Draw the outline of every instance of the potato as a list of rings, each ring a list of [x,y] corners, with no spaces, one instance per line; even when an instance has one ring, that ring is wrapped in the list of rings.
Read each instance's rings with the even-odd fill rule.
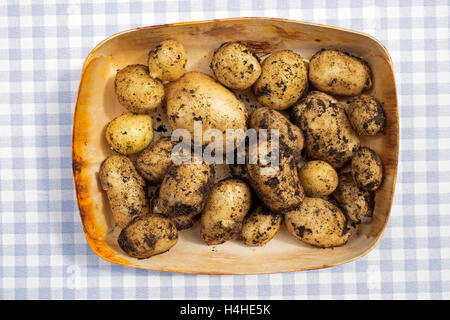
[[[190,228],[200,219],[200,214],[196,212],[195,212],[187,214],[170,217],[172,221],[175,225],[178,230],[182,230]],[[150,201],[150,205],[152,209],[155,206],[157,198],[159,191],[160,185],[158,186],[153,185],[149,185],[148,190],[148,195],[151,200]]]
[[[176,226],[177,230],[182,230],[187,229],[193,227],[196,222],[200,219],[201,215],[194,212],[186,215],[181,215],[172,217],[171,219]]]
[[[248,173],[246,167],[247,162],[248,164],[248,144],[249,143],[245,142],[245,150],[240,149],[242,146],[233,151],[233,163],[229,163],[229,167],[231,175],[235,178],[240,179],[246,182],[249,182],[249,178]],[[244,155],[240,154],[241,150],[246,153]],[[237,163],[239,162],[243,162],[244,159],[244,163]]]
[[[285,222],[287,229],[293,236],[302,241],[314,246],[325,248],[340,246],[346,243],[350,235],[347,231],[347,222],[346,218],[339,208],[327,201],[320,198],[312,198],[306,197],[301,205],[298,209],[285,213]]]
[[[361,59],[348,53],[336,50],[321,50],[312,57],[309,64],[309,80],[313,86],[319,90],[333,95],[350,96],[359,95],[363,90],[372,88],[371,71],[367,63]]]
[[[203,210],[205,202],[210,192],[213,185],[214,170],[212,166],[202,162],[198,163],[193,162],[189,163],[182,163],[178,165],[172,165],[168,170],[163,180],[153,203],[153,212],[167,216],[173,217],[181,215],[198,214]]]
[[[340,168],[350,159],[360,146],[360,142],[359,138],[353,130],[349,122],[344,108],[336,99],[324,93],[315,91],[310,93],[299,105],[294,107],[291,113],[291,121],[302,129],[305,139],[305,150],[307,155],[312,159],[322,160],[327,162],[335,168]]]
[[[243,181],[235,179],[227,179],[216,184],[213,188],[206,202],[206,204],[201,216],[201,238],[209,245],[220,244],[232,239],[239,234],[243,220],[250,208],[251,204],[251,191],[248,185]]]
[[[138,153],[148,146],[153,137],[153,133],[152,118],[148,115],[139,115],[131,113],[127,113],[114,119],[107,125],[106,132],[106,139],[111,148],[115,151],[124,155],[128,155]]]
[[[172,149],[175,144],[176,143],[171,141],[171,137],[164,137],[159,140],[150,144],[150,145],[139,154],[136,160],[136,167],[139,172],[143,178],[152,183],[161,183],[168,170],[172,163],[171,156]]]
[[[300,205],[303,199],[304,195],[303,189],[301,185],[295,160],[294,155],[287,150],[283,150],[278,146],[280,154],[279,157],[279,166],[277,171],[275,165],[268,165],[263,163],[262,159],[270,157],[273,141],[269,140],[265,143],[260,141],[256,149],[250,146],[249,153],[250,160],[260,153],[262,154],[257,158],[257,162],[253,164],[249,162],[247,165],[247,170],[250,182],[253,188],[258,196],[270,210],[276,213],[283,213],[294,209]]]
[[[338,202],[339,206],[350,221],[358,223],[365,222],[368,218],[372,216],[374,207],[374,201],[371,193],[370,192],[359,189],[353,180],[351,173],[344,173],[339,176],[339,183],[337,189],[332,193],[332,197]]]
[[[326,196],[332,193],[336,188],[338,184],[338,176],[336,172],[333,167],[324,161],[318,160],[308,162],[300,168],[299,175],[301,183],[306,195],[310,197],[321,197]]]
[[[258,101],[263,105],[272,109],[281,110],[287,109],[298,101],[306,91],[308,86],[307,69],[301,56],[294,52],[289,50],[283,50],[274,53],[264,60],[262,64],[262,70],[260,78],[254,83],[253,90]]]
[[[144,259],[167,251],[177,243],[178,239],[178,232],[175,226],[169,218],[151,214],[138,217],[129,223],[121,232],[118,238],[118,243],[121,249],[131,256],[140,259]]]
[[[371,149],[367,147],[361,147],[358,151],[353,158],[351,162],[351,170],[353,178],[359,188],[368,191],[373,191],[377,190],[380,186],[382,182],[383,178],[383,170],[382,163],[379,157],[376,152]]]
[[[148,63],[150,76],[156,79],[159,79],[165,81],[174,81],[181,77],[184,73],[187,60],[185,49],[181,43],[175,40],[165,40],[160,43],[154,48],[149,53]]]
[[[149,201],[146,195],[145,182],[143,178],[138,174],[131,160],[124,156],[118,155],[110,155],[101,165],[99,175],[100,182],[103,190],[105,190],[108,198],[113,218],[118,227],[123,228],[135,217],[150,213]]]
[[[245,181],[249,181],[249,178],[248,173],[246,168],[246,164],[230,164],[229,166],[231,174],[234,178],[237,178]]]
[[[255,110],[252,114],[249,121],[249,126],[257,131],[260,129],[267,129],[269,134],[271,129],[277,129],[279,132],[279,137],[280,143],[283,143],[297,159],[301,159],[301,150],[303,149],[304,141],[303,133],[297,126],[293,124],[284,116],[278,111],[263,107]]]
[[[347,113],[351,124],[354,130],[360,135],[374,135],[383,131],[385,124],[385,116],[382,108],[380,104],[371,96],[363,94],[359,96],[355,97],[350,100],[349,107]]]
[[[205,74],[198,72],[189,72],[176,81],[169,84],[166,91],[167,107],[167,112],[170,124],[173,129],[186,129],[190,132],[192,137],[194,137],[194,121],[202,121],[202,132],[198,132],[197,138],[200,138],[207,129],[217,129],[223,134],[224,152],[226,152],[226,137],[235,142],[236,144],[242,142],[245,132],[247,128],[246,123],[248,116],[245,105],[234,96],[234,94]],[[203,145],[208,144],[214,140],[214,137],[203,139]],[[226,129],[243,130],[232,134],[226,134]]]
[[[261,68],[258,57],[247,47],[243,44],[239,42],[226,42],[219,47],[215,52],[212,60],[210,66],[217,80],[225,86],[231,89],[244,90],[252,86],[254,82],[258,79],[261,73]]]
[[[262,246],[268,243],[276,234],[280,228],[282,220],[282,215],[272,212],[263,205],[259,205],[250,213],[245,217],[242,227],[241,234],[241,238],[246,245],[251,246]]]
[[[137,65],[130,65],[118,71],[115,78],[115,90],[119,103],[125,107],[131,112],[138,113],[148,113],[149,111],[161,106],[164,98],[164,88],[161,82],[152,78],[149,74],[148,67],[143,65],[135,64]]]

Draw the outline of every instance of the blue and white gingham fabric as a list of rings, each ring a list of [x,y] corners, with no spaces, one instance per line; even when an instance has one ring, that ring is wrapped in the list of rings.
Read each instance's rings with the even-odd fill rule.
[[[88,1],[4,1],[0,2],[0,299],[139,299],[182,298],[205,299],[216,298],[267,299],[450,299],[450,150],[449,1],[363,1],[257,0],[149,1],[92,2]],[[98,258],[86,244],[75,199],[71,163],[71,140],[73,112],[83,61],[94,46],[106,37],[116,32],[135,27],[185,21],[232,17],[239,16],[266,16],[308,21],[363,31],[377,38],[388,48],[394,63],[400,106],[400,158],[396,192],[390,220],[383,238],[376,248],[360,260],[334,268],[315,271],[253,276],[217,276],[176,274],[146,271],[111,264]]]

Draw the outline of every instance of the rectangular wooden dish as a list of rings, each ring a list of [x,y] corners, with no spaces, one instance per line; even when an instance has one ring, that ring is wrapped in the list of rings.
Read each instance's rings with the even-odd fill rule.
[[[80,214],[88,244],[98,256],[110,262],[151,270],[190,273],[217,274],[242,274],[275,273],[325,268],[338,265],[358,259],[374,248],[381,239],[387,223],[393,199],[398,162],[399,140],[399,124],[397,98],[392,63],[387,51],[379,41],[363,33],[339,28],[288,20],[268,18],[235,18],[229,19],[181,23],[138,28],[118,33],[108,38],[95,47],[86,59],[83,68],[75,110],[73,130],[73,171]],[[178,40],[185,46],[188,58],[187,71],[200,71],[210,74],[209,64],[214,50],[225,41],[246,40],[255,41],[255,50],[265,53],[287,48],[297,52],[306,59],[322,48],[342,49],[360,56],[369,63],[373,72],[374,87],[369,93],[375,96],[382,104],[386,117],[386,126],[384,134],[369,138],[362,137],[362,143],[377,151],[384,165],[384,182],[376,194],[373,221],[361,227],[358,236],[353,238],[344,246],[332,249],[319,249],[298,241],[283,228],[267,246],[257,248],[247,247],[239,241],[232,241],[216,246],[207,246],[200,238],[198,225],[192,229],[181,231],[178,243],[168,252],[143,260],[131,258],[121,251],[117,244],[118,229],[114,227],[106,194],[102,191],[98,178],[99,167],[102,161],[112,153],[105,140],[104,134],[106,123],[126,111],[117,101],[114,91],[114,79],[116,70],[130,64],[147,64],[147,51],[159,42],[169,38]],[[165,121],[163,110],[158,110],[152,115]],[[155,139],[161,134],[166,135],[171,132],[156,132]],[[159,124],[154,120],[154,127],[158,128]]]

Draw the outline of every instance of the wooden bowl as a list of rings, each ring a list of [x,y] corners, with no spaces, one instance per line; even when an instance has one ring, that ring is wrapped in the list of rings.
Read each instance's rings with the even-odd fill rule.
[[[372,37],[362,33],[339,28],[288,20],[268,18],[235,18],[207,21],[181,23],[138,28],[118,33],[104,40],[92,50],[84,63],[75,110],[73,132],[73,171],[80,214],[88,243],[94,252],[103,259],[114,263],[152,270],[189,273],[218,274],[249,274],[286,272],[324,268],[338,265],[358,259],[375,247],[381,238],[387,223],[393,199],[397,171],[399,144],[399,124],[397,98],[391,58],[381,43]],[[382,103],[386,116],[386,126],[384,134],[373,137],[363,137],[361,142],[377,151],[384,164],[384,182],[376,194],[373,220],[370,224],[362,225],[358,236],[354,237],[344,246],[331,249],[319,249],[298,241],[283,228],[267,246],[255,248],[247,247],[237,240],[216,246],[207,246],[199,237],[199,226],[180,232],[180,240],[170,251],[144,260],[135,259],[126,255],[117,245],[118,230],[114,226],[106,196],[99,183],[98,175],[100,163],[112,153],[105,140],[104,133],[106,123],[126,111],[117,101],[114,91],[114,79],[116,70],[130,64],[140,63],[147,64],[147,51],[159,42],[169,38],[176,39],[185,45],[188,58],[187,71],[196,70],[211,74],[209,64],[214,50],[225,41],[246,40],[258,54],[263,55],[279,49],[292,49],[308,59],[318,50],[324,48],[337,48],[356,54],[368,62],[372,69],[374,86],[370,93]],[[156,110],[153,116],[157,135],[168,135],[171,131],[163,132],[166,121],[163,110]],[[251,94],[243,93],[252,103]]]

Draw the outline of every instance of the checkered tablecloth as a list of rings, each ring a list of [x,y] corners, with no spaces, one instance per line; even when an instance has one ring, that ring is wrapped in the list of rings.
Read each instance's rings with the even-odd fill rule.
[[[91,2],[87,1],[4,1],[0,2],[0,299],[81,299],[237,298],[294,299],[317,298],[382,299],[414,298],[450,299],[450,150],[449,1],[334,1],[286,0],[248,1],[240,0]],[[71,163],[71,140],[73,112],[83,61],[94,46],[106,37],[116,32],[135,27],[183,21],[232,17],[255,16],[277,17],[314,22],[363,31],[377,38],[388,48],[394,63],[400,107],[400,160],[395,198],[386,232],[379,245],[362,259],[337,267],[316,271],[250,276],[217,276],[176,274],[145,271],[111,264],[97,257],[86,243],[75,199]]]

